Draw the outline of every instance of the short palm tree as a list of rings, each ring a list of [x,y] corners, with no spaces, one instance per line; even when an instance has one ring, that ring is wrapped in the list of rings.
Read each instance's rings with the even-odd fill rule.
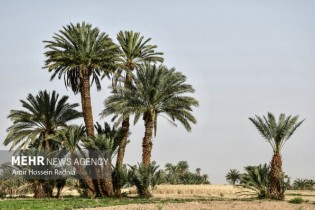
[[[101,114],[105,116],[112,114],[119,114],[122,116],[117,120],[123,120],[124,116],[135,115],[134,124],[138,121],[141,116],[144,121],[145,127],[145,133],[142,144],[143,148],[142,161],[144,166],[149,166],[151,162],[152,141],[153,131],[156,135],[157,121],[158,116],[166,115],[168,120],[175,125],[177,119],[189,132],[191,129],[190,123],[196,123],[196,120],[192,114],[192,106],[198,106],[198,101],[192,97],[184,95],[185,94],[195,92],[191,85],[185,83],[187,78],[180,72],[176,72],[174,68],[168,69],[162,65],[158,66],[147,63],[140,65],[137,69],[137,76],[132,76],[135,86],[130,89],[122,88],[118,89],[110,96],[105,101],[105,108]]]
[[[86,138],[83,143],[86,149],[93,151],[94,155],[99,158],[100,157],[106,159],[106,164],[104,162],[102,166],[98,166],[96,172],[95,176],[97,177],[98,186],[98,190],[102,196],[103,195],[112,196],[114,191],[113,192],[112,173],[112,166],[111,162],[113,154],[115,153],[117,149],[120,136],[120,132],[113,129],[110,129],[109,125],[105,122],[105,128],[97,127],[98,134],[92,137]],[[100,126],[99,124],[96,125]]]
[[[282,148],[286,142],[293,134],[297,128],[301,125],[304,120],[298,122],[298,116],[287,116],[284,114],[280,114],[278,122],[272,113],[268,113],[267,116],[260,117],[256,115],[256,118],[248,118],[256,127],[262,136],[269,142],[272,147],[273,151],[273,157],[271,162],[270,181],[270,186],[269,193],[272,198],[277,199],[283,199],[284,195],[281,189],[282,164],[281,151]]]
[[[315,186],[315,182],[314,180],[306,179],[296,179],[293,183],[293,189],[298,190],[314,190]]]
[[[159,62],[163,62],[163,58],[161,56],[164,54],[160,52],[155,52],[156,47],[158,46],[149,44],[151,38],[146,39],[137,32],[129,31],[120,31],[117,35],[117,39],[119,43],[120,48],[120,52],[118,62],[118,69],[115,75],[116,80],[114,84],[117,82],[118,78],[120,78],[122,73],[125,73],[125,77],[123,81],[125,87],[130,89],[132,82],[132,71],[140,64],[144,62],[152,62],[154,63]],[[116,167],[122,167],[129,131],[129,116],[125,116],[122,124],[123,135],[120,141],[118,150],[116,163]]]
[[[269,193],[268,191],[269,183],[269,179],[268,177],[270,172],[270,168],[267,164],[261,165],[261,164],[257,166],[249,166],[245,167],[245,173],[241,176],[240,180],[240,184],[244,187],[254,191],[256,195],[257,193],[258,198],[267,198]]]
[[[107,75],[114,69],[118,51],[118,47],[114,44],[107,34],[102,32],[97,28],[93,28],[91,24],[87,24],[84,22],[75,25],[71,23],[54,35],[52,41],[45,41],[47,50],[44,55],[47,57],[44,68],[47,68],[49,72],[54,72],[51,77],[51,81],[58,75],[58,79],[64,78],[65,85],[71,87],[75,94],[80,92],[84,121],[86,126],[87,136],[94,136],[94,129],[90,91],[90,86],[95,82],[98,90],[101,90],[100,77],[106,75]]]
[[[74,109],[79,106],[77,103],[72,104],[68,103],[68,96],[64,96],[60,97],[54,90],[51,94],[46,91],[40,91],[36,96],[29,94],[26,100],[21,100],[22,106],[25,110],[11,110],[8,117],[14,124],[7,129],[8,133],[3,144],[8,145],[12,143],[10,150],[11,150],[17,147],[17,150],[35,145],[39,149],[52,150],[59,146],[46,138],[50,135],[53,134],[58,130],[66,126],[69,121],[82,117],[82,114]]]
[[[62,149],[60,152],[61,154],[66,155],[69,153],[72,161],[72,164],[75,168],[83,182],[85,193],[88,197],[92,197],[96,195],[96,190],[92,180],[83,165],[78,164],[74,164],[75,160],[80,158],[84,153],[81,145],[80,144],[86,137],[86,133],[85,128],[86,127],[73,125],[58,131],[55,135],[51,135],[49,138],[61,144],[62,145]]]
[[[230,183],[234,185],[240,180],[240,176],[241,176],[240,172],[236,169],[229,169],[231,170],[227,173],[226,178],[226,180]]]

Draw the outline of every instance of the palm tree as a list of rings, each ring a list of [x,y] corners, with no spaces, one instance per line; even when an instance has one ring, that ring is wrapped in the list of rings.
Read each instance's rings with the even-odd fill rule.
[[[96,173],[99,191],[103,195],[112,196],[114,191],[113,192],[112,173],[112,165],[111,163],[112,157],[116,150],[117,150],[119,139],[121,135],[120,131],[117,131],[113,128],[112,130],[106,122],[103,129],[99,122],[96,126],[98,134],[92,137],[90,137],[84,140],[84,145],[87,149],[92,151],[98,157],[105,158],[107,163],[103,163],[103,167],[97,167]]]
[[[189,172],[189,165],[187,161],[180,161],[177,163],[176,170],[177,172],[181,174]]]
[[[91,84],[96,83],[97,90],[101,90],[100,76],[108,75],[115,67],[115,60],[118,52],[118,48],[112,41],[107,34],[102,32],[97,28],[93,28],[91,24],[84,23],[70,24],[65,27],[53,36],[53,41],[44,41],[48,50],[44,53],[47,58],[44,68],[47,68],[49,72],[53,71],[51,78],[52,81],[58,74],[58,79],[64,78],[65,85],[71,87],[73,92],[76,94],[80,91],[84,121],[86,126],[87,136],[94,136],[94,129],[90,91]]]
[[[270,172],[270,168],[267,164],[261,165],[261,164],[257,166],[249,166],[245,167],[245,174],[242,175],[240,179],[240,184],[244,187],[254,191],[256,195],[257,193],[258,198],[264,198],[268,197],[268,193],[269,181],[268,176]]]
[[[95,187],[91,178],[88,174],[85,168],[80,164],[74,164],[75,160],[78,160],[84,153],[82,148],[80,144],[86,137],[86,132],[85,128],[86,127],[73,125],[66,128],[57,132],[55,135],[50,136],[50,139],[55,141],[61,144],[62,145],[62,149],[60,152],[61,154],[66,155],[69,153],[72,161],[72,164],[75,168],[83,182],[85,193],[88,197],[92,197],[95,196],[96,191]]]
[[[314,190],[315,185],[315,181],[308,179],[296,179],[293,183],[293,189],[298,190]]]
[[[120,47],[120,52],[118,62],[118,70],[115,78],[116,82],[121,76],[121,72],[125,73],[124,85],[126,88],[130,88],[132,83],[132,71],[140,64],[144,62],[163,62],[163,58],[160,56],[164,54],[160,52],[154,52],[157,46],[148,44],[151,38],[144,40],[144,36],[140,36],[140,33],[135,33],[132,31],[120,31],[117,35],[117,39],[119,43]],[[116,167],[122,167],[129,131],[129,116],[125,114],[122,124],[123,135],[119,143],[119,145],[116,162]]]
[[[71,104],[67,102],[69,96],[62,96],[60,99],[58,94],[54,91],[50,93],[46,91],[40,91],[35,97],[31,94],[28,95],[26,100],[21,100],[22,106],[25,110],[11,110],[8,117],[14,124],[7,129],[8,133],[3,144],[6,145],[12,143],[10,150],[11,150],[17,147],[17,151],[21,149],[21,148],[34,147],[48,151],[56,149],[57,144],[47,139],[49,135],[53,134],[58,130],[66,126],[69,121],[79,118],[83,115],[74,109],[79,106],[77,103]]]
[[[196,168],[196,174],[199,176],[201,176],[201,168]]]
[[[226,176],[226,180],[230,183],[234,185],[240,180],[240,176],[241,176],[238,170],[236,169],[230,169],[230,171],[228,172]]]
[[[269,142],[272,147],[273,151],[273,155],[271,163],[270,180],[270,187],[269,192],[271,197],[275,199],[283,199],[285,195],[281,191],[282,162],[281,154],[281,150],[285,143],[293,134],[297,128],[301,125],[304,120],[298,122],[298,116],[287,116],[284,114],[280,114],[278,122],[272,113],[268,113],[267,116],[260,117],[256,115],[256,118],[248,118],[253,123],[264,138]]]
[[[174,68],[168,70],[164,65],[157,66],[146,63],[141,65],[137,69],[137,76],[132,76],[135,85],[133,89],[119,88],[105,100],[105,108],[102,113],[103,117],[112,114],[119,114],[124,116],[135,115],[134,124],[138,121],[141,116],[144,121],[145,127],[145,133],[142,144],[143,148],[142,161],[144,166],[149,166],[151,162],[152,140],[153,130],[156,136],[157,120],[158,116],[162,116],[163,113],[170,118],[167,118],[174,126],[177,119],[188,131],[191,131],[190,123],[196,123],[196,120],[192,114],[192,106],[198,106],[198,101],[192,97],[183,94],[195,92],[192,86],[185,83],[186,78],[181,72],[176,72]],[[122,116],[117,120],[123,120]]]

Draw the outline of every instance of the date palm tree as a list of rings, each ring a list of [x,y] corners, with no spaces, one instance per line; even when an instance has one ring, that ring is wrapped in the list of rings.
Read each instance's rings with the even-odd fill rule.
[[[117,131],[115,136],[111,135],[110,133],[106,133],[98,134],[92,137],[90,137],[85,140],[84,139],[84,144],[85,148],[91,150],[99,157],[106,159],[106,163],[103,163],[103,165],[98,167],[97,168],[95,176],[99,177],[96,179],[98,182],[99,192],[101,192],[101,195],[112,196],[114,192],[113,190],[112,175],[112,166],[111,161],[113,153],[115,152],[118,146],[118,137],[119,133]],[[101,177],[103,178],[98,178]]]
[[[69,152],[72,163],[72,164],[75,168],[82,181],[83,185],[85,191],[83,192],[89,197],[93,197],[97,194],[95,193],[97,192],[92,179],[91,178],[84,167],[80,164],[75,164],[75,160],[80,158],[84,154],[82,146],[80,144],[86,137],[86,131],[84,126],[81,126],[73,125],[61,130],[60,130],[54,135],[52,135],[48,138],[59,143],[62,145],[62,149],[60,153],[66,156]]]
[[[231,170],[227,173],[226,178],[227,181],[232,184],[235,185],[240,179],[241,174],[240,173],[237,169],[229,169]]]
[[[120,52],[118,62],[118,69],[114,79],[115,82],[116,83],[124,72],[125,76],[123,81],[125,88],[130,88],[132,83],[132,73],[135,68],[142,63],[147,62],[152,62],[154,63],[159,62],[163,62],[163,58],[161,56],[164,54],[160,52],[155,52],[156,47],[158,46],[149,44],[151,38],[146,39],[137,32],[129,31],[120,31],[117,35],[117,39],[119,43],[120,48]],[[119,143],[119,145],[116,162],[116,167],[123,167],[123,162],[129,131],[129,116],[125,116],[122,124],[123,135]]]
[[[54,150],[58,145],[46,138],[50,135],[53,134],[58,130],[66,126],[69,121],[82,117],[82,113],[75,110],[79,105],[75,103],[73,104],[68,103],[68,96],[63,96],[60,98],[56,92],[49,93],[46,91],[40,91],[36,96],[29,94],[26,99],[20,101],[24,110],[11,110],[8,117],[14,124],[7,129],[8,133],[3,144],[8,145],[12,143],[10,150],[15,149],[19,150],[22,148],[26,148],[30,146],[34,147],[35,144],[38,149],[43,149],[47,151]]]
[[[273,151],[273,155],[271,163],[270,178],[269,182],[270,182],[269,194],[272,198],[281,200],[284,198],[284,194],[281,189],[282,164],[281,151],[282,148],[287,141],[293,134],[298,127],[302,124],[304,120],[298,122],[298,116],[287,116],[281,113],[277,121],[275,117],[272,113],[268,113],[266,116],[261,117],[256,115],[256,118],[248,118],[253,123],[260,133],[268,142],[272,147]]]
[[[249,166],[245,167],[245,173],[241,176],[240,180],[240,184],[244,187],[251,190],[252,191],[254,191],[254,194],[257,194],[258,198],[263,199],[263,198],[267,198],[269,193],[268,190],[269,184],[269,180],[268,176],[270,172],[270,167],[266,164],[261,164],[257,166]]]
[[[84,120],[86,127],[87,136],[94,136],[94,129],[90,91],[90,86],[95,82],[98,91],[101,89],[100,78],[102,76],[107,75],[114,69],[118,51],[118,46],[115,45],[106,33],[102,32],[97,28],[93,28],[91,24],[84,23],[71,24],[66,26],[52,37],[53,41],[44,41],[46,50],[45,55],[47,57],[44,68],[47,68],[49,72],[53,72],[51,80],[58,76],[59,79],[64,78],[65,85],[71,87],[73,92],[76,94],[80,92]]]
[[[120,121],[124,120],[124,116],[135,115],[134,124],[136,124],[141,116],[144,121],[145,127],[145,132],[142,144],[143,149],[142,158],[143,167],[149,167],[151,162],[152,142],[153,131],[156,136],[157,120],[159,116],[163,116],[174,125],[178,121],[185,127],[187,131],[191,131],[191,123],[195,124],[196,120],[192,114],[192,107],[199,105],[197,100],[190,96],[186,96],[185,94],[195,92],[191,85],[185,83],[187,78],[180,72],[176,72],[174,68],[168,69],[162,65],[158,66],[146,63],[138,66],[136,76],[131,75],[135,85],[131,89],[123,88],[117,88],[115,92],[105,100],[105,108],[102,113],[103,117],[112,114],[118,114],[121,116],[116,120]]]

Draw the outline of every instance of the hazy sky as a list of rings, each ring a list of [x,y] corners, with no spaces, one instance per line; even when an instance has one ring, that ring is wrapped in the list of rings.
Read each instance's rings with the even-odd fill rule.
[[[269,111],[277,115],[282,112],[289,114],[297,114],[306,120],[284,147],[283,154],[284,169],[291,178],[315,178],[315,96],[315,1],[311,0],[296,1],[292,0],[264,1],[247,0],[185,1],[181,0],[173,1],[78,1],[1,0],[0,5],[0,75],[1,81],[0,138],[5,139],[6,129],[12,123],[6,118],[10,109],[21,109],[19,99],[25,99],[28,93],[36,94],[41,90],[55,90],[59,93],[69,95],[71,102],[80,102],[80,96],[67,91],[62,80],[49,81],[51,74],[42,68],[44,64],[44,47],[43,40],[51,40],[53,34],[69,23],[85,21],[107,33],[116,42],[116,34],[121,30],[130,30],[139,31],[143,36],[152,38],[151,43],[158,45],[158,50],[164,52],[165,64],[182,72],[188,77],[188,82],[197,90],[195,95],[201,106],[193,111],[199,123],[194,126],[190,134],[181,126],[173,127],[163,118],[159,119],[157,136],[154,140],[153,157],[161,166],[168,162],[176,163],[181,160],[187,160],[193,170],[199,167],[208,174],[212,183],[225,183],[225,175],[232,167],[243,171],[244,166],[270,162],[272,155],[272,149],[247,118],[251,116],[265,114]],[[131,128],[130,143],[127,147],[126,160],[129,164],[141,161],[141,143],[144,132],[143,122],[139,121],[138,125]],[[103,101],[109,94],[107,88],[111,81],[102,80],[103,90],[98,92],[92,87],[92,101],[95,120],[100,121],[99,114],[103,108]],[[1,144],[0,149],[6,148]]]

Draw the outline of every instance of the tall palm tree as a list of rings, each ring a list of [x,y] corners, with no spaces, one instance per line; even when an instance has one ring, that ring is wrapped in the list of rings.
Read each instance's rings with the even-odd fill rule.
[[[241,174],[240,173],[237,169],[229,169],[231,170],[227,173],[226,178],[227,181],[232,184],[235,185],[240,179]]]
[[[68,103],[68,96],[63,96],[60,98],[56,92],[49,93],[46,91],[41,91],[35,96],[31,94],[28,95],[26,100],[21,100],[22,106],[25,110],[11,110],[8,117],[14,124],[7,129],[8,133],[3,144],[8,145],[12,143],[10,150],[11,150],[17,147],[17,150],[28,147],[35,144],[37,148],[46,150],[47,151],[55,149],[58,145],[47,139],[48,136],[54,133],[61,128],[65,127],[69,121],[82,117],[82,113],[75,110],[79,105],[75,103],[73,104]]]
[[[102,32],[97,28],[93,28],[91,24],[84,23],[71,24],[66,26],[52,37],[53,41],[45,41],[47,50],[44,55],[47,57],[44,68],[47,68],[49,72],[53,71],[51,78],[52,81],[58,74],[58,79],[64,78],[65,85],[71,87],[73,92],[76,94],[80,91],[84,121],[86,126],[87,136],[94,136],[94,129],[90,91],[90,87],[95,81],[97,90],[101,90],[100,76],[108,75],[115,67],[115,61],[117,57],[118,48],[111,40],[106,33]]]
[[[105,116],[112,114],[119,114],[124,116],[135,115],[134,124],[138,121],[141,116],[144,121],[145,127],[145,133],[142,145],[143,149],[142,160],[144,166],[149,166],[151,162],[152,141],[153,131],[156,135],[157,121],[158,116],[163,116],[170,121],[174,126],[177,119],[189,132],[191,129],[190,123],[196,123],[196,120],[192,114],[192,106],[198,106],[198,101],[192,97],[183,95],[185,94],[195,92],[191,85],[186,84],[186,78],[181,72],[176,72],[174,68],[168,70],[164,65],[157,66],[146,63],[141,65],[137,69],[137,76],[133,76],[134,88],[130,89],[122,88],[118,89],[110,96],[105,101],[105,108],[102,113]],[[122,116],[117,120],[123,120]]]
[[[151,38],[146,39],[137,32],[129,31],[120,31],[117,35],[117,39],[119,43],[120,48],[120,52],[118,62],[118,69],[114,79],[115,81],[114,85],[120,77],[123,72],[125,73],[125,77],[123,81],[126,88],[130,88],[132,83],[132,71],[140,64],[146,62],[152,62],[154,63],[159,62],[163,62],[163,58],[161,56],[164,54],[160,52],[154,52],[157,47],[156,45],[150,45],[149,42]],[[116,167],[122,167],[129,131],[129,115],[125,115],[122,124],[123,135],[119,143],[119,145],[116,162]]]
[[[284,198],[284,194],[281,190],[282,163],[281,152],[282,148],[286,142],[293,134],[298,127],[302,124],[304,120],[298,122],[298,116],[287,116],[281,113],[277,121],[275,117],[272,113],[268,113],[267,116],[260,117],[256,115],[256,118],[248,118],[256,127],[262,136],[269,142],[272,147],[273,151],[273,155],[271,163],[270,180],[270,187],[269,192],[271,197],[275,199],[280,199],[280,200]]]

